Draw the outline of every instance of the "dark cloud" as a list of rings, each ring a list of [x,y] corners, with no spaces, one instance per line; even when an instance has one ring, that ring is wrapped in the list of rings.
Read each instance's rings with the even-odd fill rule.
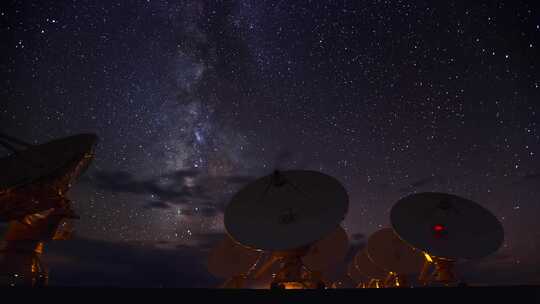
[[[118,193],[127,193],[145,195],[154,195],[163,200],[169,200],[182,201],[187,199],[200,198],[208,199],[209,197],[205,196],[201,188],[197,186],[189,187],[185,184],[185,179],[188,175],[180,175],[178,171],[169,175],[141,180],[137,180],[133,174],[123,171],[97,171],[92,179],[94,186],[100,189]]]
[[[199,214],[204,217],[212,217],[216,216],[219,212],[219,210],[215,208],[211,207],[203,207],[198,209]]]
[[[231,175],[215,176],[205,175],[196,170],[178,170],[154,177],[143,179],[137,179],[133,174],[123,171],[98,171],[94,173],[92,178],[87,178],[87,181],[95,187],[99,189],[117,193],[127,193],[131,194],[153,196],[157,200],[145,204],[143,208],[150,209],[165,209],[171,207],[171,205],[191,205],[198,206],[200,210],[194,212],[193,208],[185,209],[185,214],[190,216],[192,212],[199,215],[209,217],[214,216],[223,210],[224,200],[229,200],[230,192],[224,191],[230,189],[237,190],[243,185],[255,180],[256,177],[247,175]]]
[[[212,217],[218,215],[222,210],[218,208],[214,207],[194,207],[190,208],[184,208],[180,209],[180,213],[184,216]],[[172,207],[171,205],[161,202],[153,202],[146,205],[145,208],[152,209],[150,208],[159,209],[167,209]]]
[[[224,181],[229,183],[236,184],[246,184],[256,180],[256,177],[252,176],[244,176],[238,175],[240,176],[229,176],[223,177]]]
[[[54,242],[48,245],[43,259],[50,270],[50,286],[104,286],[127,287],[215,287],[220,281],[208,274],[204,265],[205,254],[202,248],[198,246],[185,246],[174,249],[164,249],[158,248],[152,244],[144,244],[118,243],[86,239],[75,239],[70,241],[60,242]]]
[[[184,182],[185,178],[192,177],[196,177],[202,173],[198,170],[190,169],[192,170],[187,169],[189,170],[178,170],[162,175],[162,177],[166,177],[171,178],[178,181],[179,180]]]
[[[197,240],[197,247],[201,249],[202,250],[208,250],[214,247],[221,241],[227,237],[229,237],[224,233],[206,233],[202,234],[198,234],[193,237]]]

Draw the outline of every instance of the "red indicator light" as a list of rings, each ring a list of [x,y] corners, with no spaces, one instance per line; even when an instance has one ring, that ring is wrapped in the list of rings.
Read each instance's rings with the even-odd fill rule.
[[[444,226],[439,224],[438,224],[434,226],[433,229],[436,232],[441,232],[445,230]]]

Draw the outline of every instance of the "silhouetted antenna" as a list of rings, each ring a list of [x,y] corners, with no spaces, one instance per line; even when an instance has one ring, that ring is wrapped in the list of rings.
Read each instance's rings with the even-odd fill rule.
[[[399,200],[392,208],[390,217],[393,229],[400,238],[413,246],[434,256],[450,259],[465,259],[482,258],[494,252],[501,246],[504,239],[504,230],[502,225],[496,217],[489,211],[475,202],[455,195],[433,192],[425,192],[409,195]]]
[[[356,287],[363,287],[364,284],[368,283],[368,277],[360,272],[357,268],[356,265],[355,256],[349,263],[347,267],[347,275],[350,279],[354,281],[356,285]]]
[[[218,245],[211,250],[207,260],[207,267],[209,272],[216,277],[227,278],[238,276],[245,276],[257,261],[260,255],[260,252],[246,247],[236,242],[227,235]]]
[[[311,271],[317,271],[324,275],[325,275],[332,271],[339,264],[344,261],[349,249],[349,245],[347,233],[345,231],[342,227],[339,227],[331,233],[327,235],[312,245],[302,260],[305,266]]]
[[[367,248],[367,254],[372,261],[387,272],[387,277],[384,283],[384,287],[410,287],[407,276],[413,274],[419,274],[425,261],[425,257],[422,251],[416,249],[401,240],[394,232],[391,228],[384,228],[371,235],[368,241]]]
[[[424,252],[426,259],[426,264],[419,279],[425,284],[432,282],[446,284],[455,284],[457,280],[453,272],[453,266],[456,261],[462,260],[482,258],[498,250],[504,241],[504,229],[499,220],[489,211],[480,205],[470,200],[452,194],[432,192],[427,192],[409,195],[399,200],[392,208],[390,217],[393,229],[400,238],[412,246]],[[435,266],[434,279],[430,278],[427,272],[429,262]]]
[[[348,210],[348,195],[344,187],[335,179],[325,174],[313,171],[292,170],[279,172],[279,181],[276,185],[276,175],[272,174],[261,178],[251,183],[236,193],[226,208],[224,221],[227,232],[236,240],[246,246],[256,249],[272,251],[288,250],[308,245],[318,240],[335,230],[344,218]]]
[[[425,258],[422,252],[414,248],[400,239],[391,228],[384,228],[371,235],[368,241],[367,248],[368,255],[372,261],[388,272],[392,272],[401,275],[406,275],[419,273]]]
[[[42,286],[47,284],[48,273],[40,258],[43,251],[44,242],[69,239],[73,231],[71,224],[67,219],[78,218],[71,206],[71,201],[65,196],[72,184],[86,169],[93,158],[93,148],[97,140],[95,134],[81,134],[55,140],[39,145],[32,145],[3,134],[0,137],[0,142],[14,152],[6,157],[0,158],[0,220],[9,221],[8,229],[0,249],[0,285],[16,286],[20,285],[31,286]],[[16,149],[11,143],[19,144],[24,149]]]
[[[39,182],[48,181],[75,173],[82,173],[84,168],[77,167],[80,165],[86,166],[93,156],[93,148],[98,138],[93,134],[81,134],[55,140],[39,145],[32,145],[22,142],[26,149],[17,150],[16,148],[14,153],[6,157],[0,158],[0,168],[2,168],[2,173],[0,176],[0,196],[5,192],[14,190],[15,188],[30,185]],[[12,137],[1,135],[13,141]]]
[[[271,255],[255,272],[254,279],[260,278],[279,262],[280,266],[271,284],[271,288],[323,288],[325,284],[321,277],[322,273],[343,260],[348,251],[348,237],[340,225],[348,210],[348,195],[344,187],[334,178],[319,172],[298,170],[281,171],[277,170],[271,174],[263,177],[249,184],[235,194],[226,208],[224,220],[227,233],[238,242],[247,247],[267,252]]]
[[[375,263],[370,259],[366,249],[358,252],[354,259],[354,264],[358,272],[362,275],[367,278],[365,283],[363,287],[372,288],[381,288],[384,280],[387,276],[387,272]]]

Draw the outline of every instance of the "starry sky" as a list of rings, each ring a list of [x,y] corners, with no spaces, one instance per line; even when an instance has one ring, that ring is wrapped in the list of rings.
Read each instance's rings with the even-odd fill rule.
[[[205,287],[219,283],[204,268],[205,253],[223,236],[223,210],[231,196],[247,182],[278,169],[306,169],[322,171],[339,179],[347,189],[351,200],[344,226],[355,247],[376,230],[389,225],[389,210],[398,199],[412,192],[443,191],[473,199],[492,211],[503,222],[506,240],[499,251],[486,259],[467,264],[462,275],[480,283],[507,284],[540,283],[540,232],[537,225],[540,191],[540,14],[533,1],[187,1],[47,1],[3,1],[0,5],[0,130],[34,144],[80,132],[95,132],[99,137],[94,163],[69,194],[81,219],[75,222],[76,239],[50,244],[46,259],[51,270],[50,285],[170,286]]]

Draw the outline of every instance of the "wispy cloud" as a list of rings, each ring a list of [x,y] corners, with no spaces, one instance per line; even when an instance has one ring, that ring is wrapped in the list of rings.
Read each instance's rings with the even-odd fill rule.
[[[198,216],[211,217],[216,215],[224,209],[225,203],[233,192],[256,178],[248,175],[232,175],[214,176],[202,173],[196,170],[179,170],[152,177],[138,180],[135,175],[125,171],[96,171],[92,177],[87,178],[85,182],[98,189],[116,193],[134,194],[142,196],[141,201],[146,201],[142,208],[149,209],[169,209],[173,206],[183,206],[182,213],[186,216]]]

